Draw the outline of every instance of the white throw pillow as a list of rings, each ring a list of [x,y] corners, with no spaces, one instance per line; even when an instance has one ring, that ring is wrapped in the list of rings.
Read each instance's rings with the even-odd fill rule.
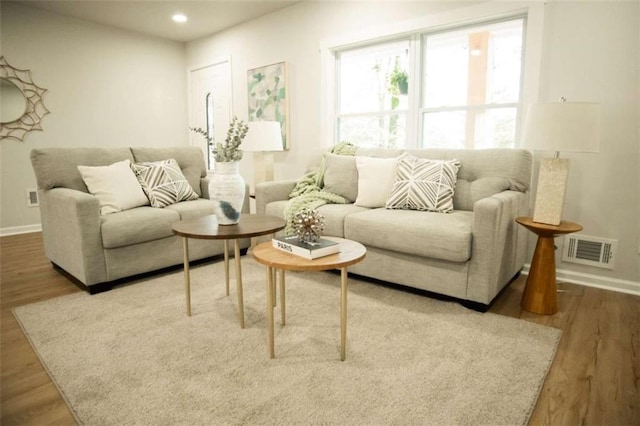
[[[128,159],[105,166],[76,166],[82,177],[82,178],[90,193],[99,198],[101,209],[101,214],[104,215],[129,209],[145,205],[149,205],[149,201],[130,166],[130,162]]]
[[[396,174],[397,158],[385,158],[365,157],[357,156],[356,161],[358,176],[358,190],[355,205],[372,208],[384,207],[394,185]]]

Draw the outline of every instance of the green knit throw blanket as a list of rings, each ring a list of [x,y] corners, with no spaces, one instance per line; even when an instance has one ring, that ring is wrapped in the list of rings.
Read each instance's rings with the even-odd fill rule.
[[[325,204],[345,204],[350,202],[342,196],[322,190],[324,186],[325,158],[323,155],[317,171],[310,172],[306,174],[297,181],[295,187],[289,195],[290,199],[285,207],[284,216],[286,223],[284,231],[285,235],[289,235],[293,234],[293,220],[297,212],[305,208],[311,209],[315,209]],[[347,142],[341,142],[328,151],[338,155],[355,155],[357,147]]]

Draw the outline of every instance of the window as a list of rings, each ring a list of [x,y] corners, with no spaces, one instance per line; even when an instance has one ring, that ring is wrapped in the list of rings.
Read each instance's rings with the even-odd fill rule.
[[[497,22],[487,23],[435,32],[416,32],[403,39],[378,43],[336,52],[336,125],[337,141],[349,141],[359,146],[397,148],[420,146],[432,148],[486,148],[515,146],[522,99],[521,92],[525,17],[517,17]],[[410,58],[413,51],[419,58]]]
[[[475,26],[458,30],[424,35],[422,44],[423,54],[423,87],[421,105],[422,133],[422,145],[426,147],[471,148],[515,147],[516,126],[520,105],[520,93],[522,64],[523,18],[488,25]]]
[[[392,148],[405,146],[408,109],[408,94],[409,40],[401,40],[345,51],[338,53],[337,128],[339,141],[349,141],[359,146]]]

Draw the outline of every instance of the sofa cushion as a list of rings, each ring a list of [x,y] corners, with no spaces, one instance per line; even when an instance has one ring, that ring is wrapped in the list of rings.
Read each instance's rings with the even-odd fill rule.
[[[187,180],[196,194],[202,196],[200,185],[200,179],[206,177],[206,167],[203,153],[201,149],[195,146],[179,146],[177,147],[158,148],[142,147],[132,147],[131,150],[133,157],[135,163],[154,162],[164,160],[171,158],[175,159]]]
[[[395,149],[375,148],[357,148],[356,156],[385,157],[394,157],[406,152],[421,158],[427,158],[437,160],[446,160],[455,158],[461,161],[461,166],[457,176],[457,182],[453,200],[454,210],[473,210],[473,205],[480,199],[503,191],[506,185],[508,190],[526,192],[529,188],[531,176],[532,158],[532,153],[524,149],[409,149],[404,151]],[[491,181],[475,182],[489,177]]]
[[[472,225],[473,213],[466,211],[455,211],[450,214],[408,210],[371,209],[366,211],[352,214],[345,218],[345,238],[357,241],[367,246],[403,253],[455,262],[464,262],[470,259],[472,239]]]
[[[30,156],[33,168],[36,176],[38,187],[42,189],[47,190],[57,187],[62,187],[85,192],[89,192],[77,168],[78,165],[93,166],[106,166],[127,159],[134,161],[130,148],[40,148],[31,150]]]
[[[479,200],[488,196],[501,192],[506,189],[523,192],[528,190],[531,177],[532,156],[529,151],[522,149],[493,149],[471,150],[437,149],[406,150],[418,157],[444,160],[454,158],[460,160],[462,164],[457,176],[456,189],[454,195],[454,210],[473,210],[473,205]]]
[[[446,213],[453,211],[453,197],[456,184],[457,174],[460,167],[460,161],[456,160],[444,161],[440,160],[420,159],[410,154],[404,154],[398,158],[396,179],[385,208],[392,209],[404,209],[430,211]]]
[[[100,210],[102,215],[121,211],[150,204],[143,190],[130,166],[130,160],[126,159],[112,164],[108,166],[77,166],[82,178],[90,193],[99,199],[101,208]]]
[[[355,201],[356,205],[364,207],[375,208],[384,207],[394,185],[396,176],[397,158],[378,158],[357,156],[356,161],[358,176],[358,184],[357,197]]]
[[[200,198],[200,199],[189,201],[185,201],[165,207],[167,209],[175,211],[180,215],[181,220],[196,218],[203,216],[216,214],[215,213],[216,202],[208,199]]]
[[[288,202],[287,200],[279,200],[281,201],[276,201],[269,203],[265,206],[265,210],[264,214],[284,218],[284,210]]]
[[[366,208],[357,206],[353,204],[326,204],[316,209],[325,217],[325,228],[322,234],[327,236],[344,237],[344,221],[346,216],[353,213],[363,212],[369,210]],[[288,201],[275,201],[266,205],[264,214],[284,218],[284,210]]]
[[[160,209],[149,207],[139,207],[134,209],[119,212],[107,215],[101,217],[101,226],[103,247],[108,249],[127,246],[168,237],[174,235],[172,229],[172,224],[181,219],[178,211],[167,209]]]
[[[172,159],[162,160],[162,161],[133,164],[132,167],[143,189],[149,200],[152,207],[162,208],[181,201],[198,200],[198,195],[194,191],[182,172],[176,160]]]
[[[354,202],[357,197],[358,183],[358,175],[355,157],[350,155],[338,155],[330,153],[325,153],[325,159],[324,182],[323,191],[339,195],[345,198],[350,202]]]
[[[325,228],[322,234],[328,236],[332,236],[344,238],[345,218],[351,214],[366,211],[369,209],[351,204],[325,204],[317,209],[319,213],[323,215],[325,219]]]

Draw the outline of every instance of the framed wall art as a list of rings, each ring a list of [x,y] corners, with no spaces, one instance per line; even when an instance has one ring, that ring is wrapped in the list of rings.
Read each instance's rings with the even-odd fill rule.
[[[286,62],[281,62],[248,70],[247,74],[248,92],[248,121],[276,121],[280,123],[283,143],[283,149],[289,149],[290,143],[288,128],[288,104],[287,73]]]

